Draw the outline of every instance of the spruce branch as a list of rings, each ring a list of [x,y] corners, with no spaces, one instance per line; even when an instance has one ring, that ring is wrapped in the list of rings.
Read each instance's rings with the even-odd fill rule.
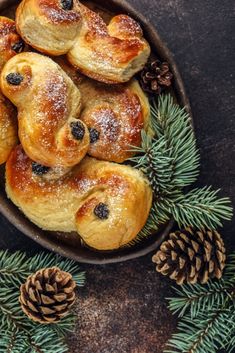
[[[183,189],[195,182],[199,173],[199,153],[196,145],[196,141],[191,123],[190,115],[182,108],[174,102],[171,95],[161,95],[158,100],[152,103],[151,112],[151,123],[153,131],[153,135],[149,136],[146,132],[142,131],[142,142],[141,147],[131,147],[131,149],[136,155],[130,159],[135,168],[139,169],[148,177],[154,193],[154,198],[152,208],[147,222],[144,228],[133,242],[127,245],[133,245],[157,231],[160,225],[167,222],[173,217],[180,227],[193,226],[197,228],[205,227],[209,229],[214,229],[218,226],[221,226],[223,220],[231,220],[233,212],[229,198],[218,198],[219,189],[214,191],[211,187],[198,188],[184,194]]]
[[[131,159],[134,163],[138,161],[137,166],[144,169],[149,166],[150,170],[154,168],[156,178],[155,183],[161,191],[169,193],[176,188],[180,189],[191,184],[196,180],[199,173],[199,153],[196,145],[196,141],[192,127],[190,115],[186,112],[184,108],[180,108],[179,105],[174,103],[171,95],[160,95],[158,102],[154,101],[151,110],[151,123],[155,135],[153,138],[144,133],[142,135],[142,144],[140,148],[134,148],[133,150],[141,154],[139,161],[138,156]],[[153,162],[151,167],[149,162]]]
[[[175,314],[177,313],[179,317],[183,317],[185,313],[189,310],[192,320],[201,311],[207,310],[211,310],[215,306],[222,306],[228,296],[232,295],[233,291],[235,291],[235,282],[233,285],[227,283],[222,279],[220,280],[209,280],[207,286],[199,284],[182,286],[181,290],[175,289],[175,291],[178,296],[177,298],[169,298],[169,307],[171,311]]]
[[[80,271],[79,266],[72,260],[66,259],[56,254],[50,253],[46,253],[42,252],[30,258],[27,258],[26,254],[18,251],[11,255],[8,251],[0,251],[0,284],[8,285],[18,287],[19,284],[23,283],[26,278],[31,274],[42,268],[50,267],[54,266],[58,266],[61,270],[69,272],[73,275],[73,279],[74,279],[78,286],[83,286],[85,281],[85,273]]]
[[[235,323],[234,322],[235,316],[230,309],[215,309],[212,311],[206,311],[199,314],[192,320],[189,314],[187,315],[179,322],[178,327],[179,332],[173,335],[169,341],[167,346],[171,349],[170,350],[166,349],[164,353],[177,353],[181,352],[190,353],[217,353],[219,349],[223,348],[227,346],[227,337],[230,337],[230,333],[234,330]]]
[[[20,289],[20,284],[24,283],[29,275],[42,268],[57,266],[62,270],[69,272],[73,275],[73,278],[79,286],[83,286],[85,278],[84,273],[80,271],[79,266],[72,260],[65,259],[58,255],[52,254],[41,253],[28,259],[24,253],[18,252],[11,254],[7,251],[0,251],[0,330],[1,334],[0,341],[0,353],[46,353],[50,352],[57,353],[64,353],[69,350],[65,342],[65,335],[73,331],[75,320],[75,316],[70,314],[58,323],[51,324],[46,327],[33,321],[29,320],[27,316],[22,312],[19,301]]]
[[[175,290],[177,296],[169,299],[169,308],[173,313],[178,315],[181,319],[178,325],[178,332],[172,336],[167,345],[166,352],[175,353],[217,353],[218,350],[224,348],[228,352],[232,352],[235,348],[235,281],[235,252],[228,259],[228,264],[226,265],[223,278],[219,280],[211,280],[205,285],[196,284],[192,285],[185,285]]]
[[[0,285],[5,284],[14,285],[18,286],[18,284],[22,283],[22,281],[28,274],[28,259],[27,259],[25,254],[20,252],[17,252],[13,254],[11,254],[7,251],[0,251]]]
[[[1,330],[0,349],[0,353],[19,353],[23,352],[25,353],[29,352],[31,353],[28,348],[27,340],[27,336],[23,334],[21,333],[23,332],[18,333],[12,330]]]
[[[218,198],[217,195],[220,190],[213,190],[210,186],[208,187],[194,189],[185,195],[182,195],[174,204],[172,208],[172,214],[174,218],[177,222],[180,228],[181,227],[193,226],[200,229],[200,228],[205,227],[209,229],[215,229],[219,226],[222,226],[222,220],[231,220],[233,214],[233,210],[231,206],[231,202],[229,198]]]

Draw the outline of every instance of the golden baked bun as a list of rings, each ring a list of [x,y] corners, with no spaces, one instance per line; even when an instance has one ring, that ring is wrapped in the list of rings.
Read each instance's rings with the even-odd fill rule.
[[[5,163],[12,148],[16,145],[18,141],[17,132],[17,123],[16,114],[15,110],[9,101],[0,93],[0,164]],[[0,16],[0,73],[3,67],[8,60],[19,52],[21,52],[24,48],[24,43],[16,32],[15,22],[8,18]]]
[[[138,23],[128,16],[124,15],[115,16],[107,26],[103,19],[99,15],[82,4],[77,0],[69,0],[65,1],[59,0],[23,0],[18,7],[16,14],[16,18],[17,30],[25,41],[33,47],[42,52],[52,55],[60,55],[67,54],[70,62],[82,72],[86,75],[99,81],[107,83],[114,83],[127,82],[139,71],[143,68],[150,54],[150,46],[144,38],[142,30]]]
[[[6,62],[12,57],[21,52],[24,50],[24,43],[18,34],[17,35],[15,23],[13,20],[2,16],[0,16],[0,71],[1,71]]]
[[[90,133],[90,146],[88,152],[90,156],[103,160],[111,161],[121,163],[133,156],[130,146],[141,146],[141,130],[148,130],[150,113],[149,103],[147,98],[140,87],[138,82],[134,80],[125,85],[121,85],[109,86],[91,81],[86,80],[80,84],[80,88],[84,108],[81,114],[81,120],[88,126]]]
[[[33,163],[25,154],[21,146],[17,146],[12,152],[6,164],[6,190],[9,197],[23,212],[30,220],[44,230],[68,232],[77,231],[87,245],[98,250],[113,250],[133,240],[145,224],[148,217],[152,201],[152,191],[147,180],[140,171],[128,166],[102,161],[87,157],[78,165],[61,177],[61,171],[49,169]],[[57,173],[60,179],[55,179]]]
[[[67,53],[74,44],[74,42],[79,34],[82,22],[81,14],[76,5],[73,9],[63,10],[63,0],[23,0],[18,7],[16,13],[16,27],[18,32],[24,40],[34,48],[44,53],[55,55],[61,55]]]
[[[6,98],[0,93],[0,165],[6,162],[7,159],[12,149],[13,148],[17,145],[18,141],[17,130],[17,122],[16,113],[13,107],[10,102],[8,102]]]
[[[89,132],[85,124],[78,119],[81,107],[81,96],[78,89],[64,71],[53,61],[49,58],[35,53],[22,53],[17,55],[8,61],[3,70],[1,76],[1,88],[4,93],[18,109],[19,137],[25,151],[32,160],[49,167],[61,166],[66,167],[70,167],[80,162],[88,150],[90,141]]]
[[[143,129],[148,133],[150,129],[150,108],[148,99],[142,90],[137,80],[132,79],[129,83],[125,84],[111,85],[104,84],[88,78],[79,73],[61,57],[55,60],[69,76],[78,87],[81,93],[82,101],[82,110],[80,118],[88,126],[90,133],[90,146],[88,152],[90,156],[103,160],[111,161],[121,163],[134,155],[130,150],[132,146],[140,147],[141,142],[141,130]]]

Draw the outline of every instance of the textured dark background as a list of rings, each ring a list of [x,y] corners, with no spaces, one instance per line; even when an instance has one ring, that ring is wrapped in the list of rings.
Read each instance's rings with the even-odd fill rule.
[[[201,174],[198,185],[212,184],[214,188],[223,188],[223,195],[229,195],[235,204],[235,145],[234,66],[235,61],[231,51],[234,47],[234,17],[235,13],[234,0],[219,1],[208,0],[129,0],[133,5],[145,15],[155,26],[173,53],[182,75],[192,106],[196,132],[201,153]],[[162,353],[164,345],[167,339],[175,329],[176,322],[167,309],[166,297],[172,296],[171,283],[154,272],[154,266],[151,262],[151,255],[141,259],[121,264],[105,266],[82,266],[87,272],[87,286],[81,290],[77,308],[78,321],[75,334],[69,338],[71,349],[74,353]],[[41,248],[21,234],[0,215],[0,248],[35,250]],[[235,248],[235,221],[226,224],[223,233],[227,247],[230,251]]]

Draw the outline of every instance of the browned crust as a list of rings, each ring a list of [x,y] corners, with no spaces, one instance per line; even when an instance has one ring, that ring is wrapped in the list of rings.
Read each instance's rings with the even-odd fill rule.
[[[1,16],[0,17],[0,39],[1,37],[0,46],[0,71],[1,71],[4,65],[9,59],[17,54],[13,49],[12,46],[20,41],[21,41],[21,37],[17,34],[16,29],[15,22],[12,20],[8,18]]]

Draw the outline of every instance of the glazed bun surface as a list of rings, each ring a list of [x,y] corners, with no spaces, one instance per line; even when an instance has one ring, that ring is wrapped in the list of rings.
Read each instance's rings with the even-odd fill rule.
[[[6,190],[9,197],[23,212],[30,220],[44,230],[68,232],[76,230],[87,245],[98,250],[111,250],[116,249],[134,239],[147,221],[152,202],[152,191],[147,180],[142,173],[128,166],[102,161],[87,157],[79,164],[63,175],[59,169],[37,169],[30,159],[26,156],[21,146],[17,146],[11,154],[6,166]]]
[[[12,105],[7,100],[0,92],[0,165],[6,162],[7,159],[13,147],[17,145],[18,140],[17,131],[17,122],[16,113]]]
[[[16,23],[17,31],[25,41],[27,43],[34,48],[46,54],[57,55],[61,55],[67,53],[71,48],[79,33],[82,23],[81,13],[76,8],[73,10],[64,10],[59,0],[23,0],[18,7],[16,13]]]
[[[15,23],[13,20],[3,16],[0,16],[0,72],[2,71],[3,67],[5,64],[10,58],[23,51],[25,46],[24,43],[18,34],[17,35]]]
[[[64,2],[57,0],[23,0],[20,4],[17,10],[16,17],[17,30],[25,41],[34,48],[44,53],[51,55],[58,55],[67,54],[69,62],[86,75],[101,82],[110,83],[119,83],[129,81],[136,73],[142,69],[147,61],[150,54],[150,46],[144,38],[142,30],[138,23],[128,16],[124,15],[115,16],[107,26],[100,15],[93,11],[76,0]]]
[[[139,147],[141,143],[141,130],[144,129],[147,133],[151,130],[150,123],[150,107],[148,99],[141,88],[137,80],[133,79],[129,82],[125,84],[109,85],[95,81],[77,72],[77,70],[67,63],[64,58],[57,58],[56,61],[70,77],[80,90],[82,99],[82,109],[80,119],[88,126],[90,133],[90,146],[88,152],[90,156],[103,160],[111,161],[121,163],[134,155],[130,146],[134,146]]]
[[[83,99],[84,105],[81,115],[81,120],[89,127],[91,138],[91,143],[88,152],[90,156],[103,160],[111,161],[121,163],[134,155],[131,151],[131,146],[135,146],[139,147],[141,143],[141,130],[148,130],[149,126],[150,109],[148,100],[144,94],[136,80],[133,80],[126,85],[121,85],[109,86],[101,84],[94,84],[94,81],[85,81],[80,87]]]
[[[19,137],[25,151],[30,158],[36,162],[49,167],[61,166],[64,167],[70,167],[80,162],[87,152],[89,147],[90,141],[89,132],[85,124],[78,119],[81,107],[81,97],[80,92],[73,82],[59,66],[49,58],[35,53],[22,53],[17,55],[8,61],[3,70],[1,76],[1,88],[4,93],[18,109]]]
[[[17,124],[16,114],[15,110],[9,101],[4,97],[0,90],[0,164],[5,163],[11,150],[18,143]],[[16,32],[15,22],[8,18],[0,16],[0,73],[8,60],[24,49],[24,43]]]

